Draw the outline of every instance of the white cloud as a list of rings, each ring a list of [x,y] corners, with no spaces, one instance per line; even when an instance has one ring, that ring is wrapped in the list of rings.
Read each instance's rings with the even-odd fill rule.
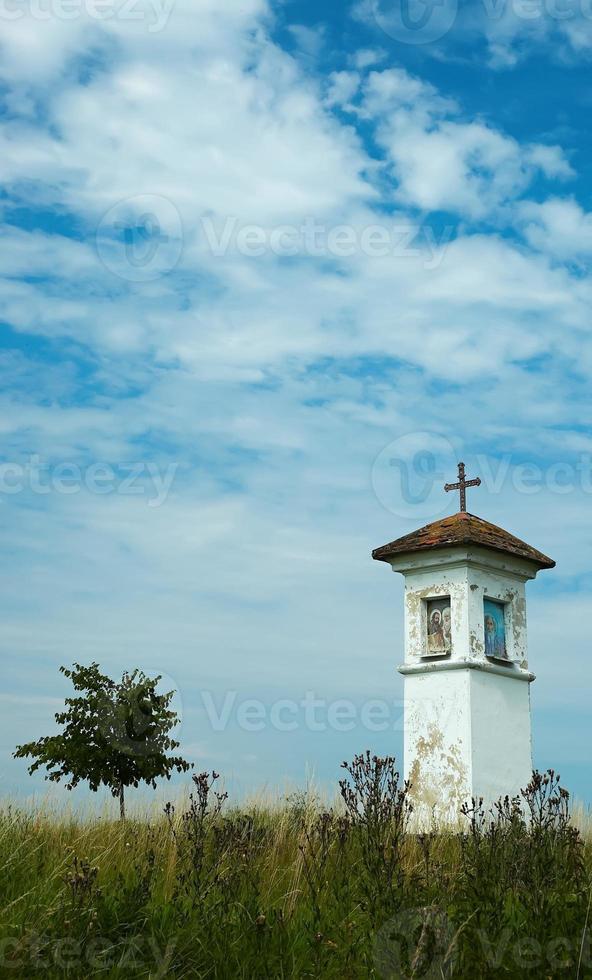
[[[304,55],[314,59],[319,55],[325,42],[324,36],[325,32],[322,26],[312,28],[302,25],[290,25],[288,29],[291,34],[294,38],[300,50]]]
[[[481,121],[461,121],[459,108],[451,101],[443,100],[432,87],[398,69],[370,73],[365,90],[364,107],[369,114],[378,120],[378,138],[392,162],[399,185],[398,198],[406,203],[425,210],[449,210],[476,220],[487,217],[508,201],[523,194],[538,171],[552,177],[567,178],[572,172],[559,147],[537,144],[523,147],[514,139]]]
[[[585,212],[573,198],[551,198],[543,202],[523,202],[520,206],[518,214],[523,224],[524,235],[531,245],[562,260],[568,260],[592,255],[592,215]]]
[[[327,103],[328,106],[338,105],[347,108],[351,100],[356,94],[359,88],[360,82],[360,73],[352,71],[340,71],[331,73],[328,80]]]
[[[49,80],[66,84],[77,79],[72,69],[85,58],[111,63],[125,54],[133,57],[142,52],[151,63],[165,64],[174,50],[188,65],[196,52],[216,51],[229,55],[235,51],[237,44],[245,50],[249,45],[248,31],[263,26],[269,12],[267,0],[182,0],[137,0],[132,11],[127,4],[114,4],[109,17],[94,17],[92,0],[78,4],[70,16],[60,16],[60,2],[56,0],[53,6],[35,5],[16,11],[17,17],[0,19],[0,49],[3,53],[1,75],[9,82],[41,87]]]
[[[544,175],[549,178],[556,178],[562,180],[574,177],[575,173],[568,160],[567,160],[561,147],[557,145],[535,144],[526,148],[526,152],[527,158],[532,165],[539,168]]]
[[[381,48],[360,48],[353,54],[352,62],[356,69],[361,71],[368,68],[384,62],[388,56],[387,52]]]

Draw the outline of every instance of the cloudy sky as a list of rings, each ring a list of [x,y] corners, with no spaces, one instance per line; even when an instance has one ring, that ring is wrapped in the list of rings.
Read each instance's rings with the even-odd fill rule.
[[[466,4],[387,0],[0,0],[0,213],[1,393],[2,671],[0,742],[3,795],[45,793],[46,783],[10,757],[16,743],[53,731],[53,714],[69,690],[57,666],[96,660],[111,674],[138,665],[177,689],[183,749],[196,766],[220,770],[234,793],[337,781],[341,760],[364,748],[401,755],[402,581],[369,557],[372,548],[456,509],[441,487],[461,457],[485,483],[469,497],[469,509],[521,536],[559,562],[528,587],[536,765],[557,768],[578,797],[590,800],[590,608],[592,581],[591,294],[590,136],[592,9],[578,0],[475,0]],[[373,727],[363,710],[376,698],[387,704],[389,724]]]

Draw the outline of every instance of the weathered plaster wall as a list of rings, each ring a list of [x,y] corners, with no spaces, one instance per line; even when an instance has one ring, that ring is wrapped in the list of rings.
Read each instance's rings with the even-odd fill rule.
[[[428,600],[450,595],[451,607],[452,659],[462,659],[467,655],[466,640],[468,633],[468,579],[466,567],[451,565],[438,568],[436,573],[432,570],[418,570],[406,574],[405,595],[405,660],[409,663],[419,662],[427,653],[427,635],[426,604]]]
[[[528,668],[525,582],[493,570],[486,570],[478,566],[468,566],[469,589],[468,594],[469,601],[468,616],[470,624],[469,639],[469,657],[484,657],[484,598],[499,600],[505,604],[506,635],[507,651],[510,659],[524,667]]]
[[[499,566],[494,562],[491,568],[482,564],[483,559],[473,560],[469,557],[461,564],[452,554],[449,560],[434,566],[412,568],[405,571],[405,663],[418,663],[427,655],[427,642],[426,603],[429,599],[447,596],[451,598],[452,651],[450,660],[485,660],[484,649],[484,597],[502,601],[506,606],[506,639],[509,658],[526,669],[528,665],[525,584],[526,576]]]
[[[425,827],[433,823],[454,823],[458,819],[463,802],[482,796],[487,807],[506,794],[514,796],[528,783],[532,772],[529,685],[526,681],[469,668],[408,675],[405,679],[405,704],[404,773],[412,784],[411,794],[417,823]]]
[[[426,826],[434,822],[456,822],[462,802],[471,796],[472,775],[471,752],[470,670],[453,671],[412,675],[405,678],[405,717],[404,762],[405,778],[411,781],[415,821]]]
[[[530,709],[530,687],[528,683],[493,674],[470,671],[472,770],[473,796],[482,796],[488,806],[501,796],[518,794],[521,788],[526,786],[532,775],[532,759]]]

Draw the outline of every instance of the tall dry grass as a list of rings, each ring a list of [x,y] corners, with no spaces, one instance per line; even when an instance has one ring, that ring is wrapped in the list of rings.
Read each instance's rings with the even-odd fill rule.
[[[196,777],[191,795],[164,811],[147,809],[120,824],[104,813],[80,815],[50,808],[20,809],[11,805],[0,808],[0,975],[19,977],[127,977],[295,978],[496,977],[592,977],[592,959],[588,945],[592,872],[591,814],[576,806],[573,815],[553,776],[530,787],[531,821],[508,800],[493,814],[482,814],[478,807],[464,815],[464,833],[411,833],[407,792],[397,782],[393,760],[376,760],[364,755],[353,762],[345,777],[340,806],[323,807],[315,797],[293,794],[285,801],[256,800],[237,808],[229,806],[212,778]]]

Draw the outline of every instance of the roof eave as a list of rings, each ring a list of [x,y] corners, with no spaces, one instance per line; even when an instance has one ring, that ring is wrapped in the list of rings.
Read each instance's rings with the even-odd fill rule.
[[[385,545],[371,551],[374,560],[390,563],[391,559],[402,559],[406,556],[423,554],[433,551],[440,551],[455,548],[465,548],[470,545],[527,562],[541,570],[556,568],[556,562],[541,553],[534,555],[520,554],[510,549],[468,540],[464,541],[444,542],[417,547],[388,550],[390,546]]]

